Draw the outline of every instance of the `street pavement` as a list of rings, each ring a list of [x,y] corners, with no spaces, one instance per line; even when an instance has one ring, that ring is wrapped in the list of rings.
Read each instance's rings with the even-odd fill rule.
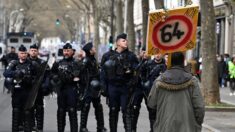
[[[235,130],[235,113],[231,112],[206,112],[206,113],[203,126],[203,132],[234,132]],[[3,78],[1,78],[0,85],[1,92],[0,93],[0,132],[10,132],[11,130],[11,114],[12,110],[11,105],[11,99],[10,94],[4,93],[2,91],[3,82]],[[57,106],[56,97],[46,97],[45,100],[45,107],[44,132],[57,132],[56,117]],[[138,132],[148,132],[149,130],[149,123],[147,110],[143,101],[138,124],[138,129],[137,127]],[[92,106],[89,115],[87,128],[92,132],[96,132],[96,122],[94,114],[94,110]],[[221,91],[221,98],[224,102],[226,101],[235,104],[235,96],[230,97],[229,94],[229,89],[227,88],[222,88]],[[104,108],[104,112],[105,126],[108,130],[109,129],[108,120],[108,110],[109,112],[107,105],[105,105],[105,100],[103,97],[102,101]],[[124,132],[121,113],[119,114],[118,131],[119,132]],[[66,123],[66,132],[69,132],[70,130],[68,117],[67,116]],[[80,122],[80,112],[78,112],[78,122]]]
[[[224,112],[220,111],[212,112],[207,111],[204,120],[204,125],[208,128],[209,128],[215,132],[235,132],[235,112]],[[220,88],[220,94],[221,102],[225,102],[226,103],[235,105],[235,96],[229,96],[230,90],[227,86],[226,88]]]

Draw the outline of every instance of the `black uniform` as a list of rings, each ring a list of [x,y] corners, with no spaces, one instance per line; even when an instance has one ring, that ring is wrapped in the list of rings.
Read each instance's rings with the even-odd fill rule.
[[[50,83],[49,76],[50,78],[50,70],[48,65],[47,65],[45,74],[41,85],[38,91],[37,95],[33,109],[33,119],[32,124],[34,128],[35,124],[35,118],[36,120],[36,129],[40,131],[44,130],[43,129],[44,117],[44,104],[43,99],[44,101],[44,96],[46,96],[50,94],[52,90],[51,90],[49,85]],[[34,63],[38,63],[38,65],[43,65],[41,64],[47,63],[45,61],[39,58],[34,58],[36,59],[29,58],[30,60],[36,62]]]
[[[84,76],[86,76],[86,85],[82,87],[83,91],[84,99],[84,104],[82,109],[81,110],[81,115],[80,132],[88,132],[87,126],[88,112],[89,114],[90,105],[91,101],[93,104],[93,106],[95,110],[95,114],[97,122],[97,132],[106,132],[106,128],[104,126],[104,121],[103,108],[101,102],[100,96],[101,92],[100,77],[98,65],[94,56],[90,54],[90,50],[91,50],[93,46],[92,43],[87,43],[83,48],[83,49],[86,53],[86,57],[83,60],[83,65],[85,68],[85,72]]]
[[[69,118],[70,122],[70,131],[73,132],[77,132],[78,130],[77,117],[77,108],[76,110],[77,102],[77,89],[78,83],[79,82],[75,81],[75,78],[80,76],[80,72],[81,68],[78,62],[72,57],[67,57],[69,58],[64,57],[63,59],[58,62],[55,62],[52,67],[51,71],[53,75],[52,82],[53,85],[56,84],[56,91],[58,95],[57,102],[58,103],[57,118],[58,132],[64,132],[65,124],[66,111],[68,111]],[[71,45],[67,43],[63,48],[64,49],[72,49]]]
[[[157,62],[154,60],[142,59],[139,65],[140,67],[140,71],[139,69],[140,75],[140,80],[138,84],[139,84],[134,93],[134,99],[132,109],[132,131],[135,132],[136,130],[139,114],[140,109],[142,100],[144,99],[149,113],[150,129],[151,129],[150,132],[153,132],[153,125],[156,118],[156,110],[152,109],[151,108],[147,106],[147,98],[152,86],[155,79],[162,73],[166,70],[166,67],[164,59],[162,59],[158,62]]]
[[[4,71],[4,76],[7,78],[12,78],[13,80],[12,84],[14,89],[13,88],[12,97],[12,105],[13,109],[12,114],[12,132],[16,132],[20,130],[19,126],[24,124],[24,131],[27,132],[31,132],[32,128],[31,123],[31,110],[27,109],[24,108],[26,103],[28,99],[29,93],[31,89],[37,73],[36,68],[37,68],[36,64],[30,61],[31,60],[26,60],[25,62],[21,62],[18,60],[14,60],[10,62],[5,72]]]
[[[6,69],[6,68],[11,61],[14,60],[18,60],[18,56],[15,52],[11,52],[7,54],[5,55],[7,56],[3,56],[2,60],[1,58],[2,62],[6,63],[4,64],[5,66],[5,71]],[[7,78],[5,82],[4,80],[4,87],[8,89],[8,93],[10,93],[11,89],[12,89],[11,84],[8,84],[8,79],[10,78]],[[16,48],[12,47],[11,46],[11,50],[13,48],[14,49]]]
[[[107,86],[107,95],[108,93],[110,111],[109,115],[110,131],[113,132],[117,132],[117,127],[118,117],[120,109],[120,107],[122,108],[124,127],[126,131],[131,131],[131,121],[130,112],[128,112],[128,106],[133,87],[131,85],[131,78],[133,78],[133,74],[136,66],[137,66],[138,62],[138,60],[136,56],[131,52],[127,49],[120,53],[116,51],[113,51],[109,53],[111,54],[109,57],[102,67],[102,71],[105,72],[101,74],[101,76],[102,82],[106,82],[105,86]]]

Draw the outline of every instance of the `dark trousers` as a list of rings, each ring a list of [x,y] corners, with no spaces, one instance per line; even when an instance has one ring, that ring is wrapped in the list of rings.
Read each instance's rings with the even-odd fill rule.
[[[128,100],[128,96],[129,88],[128,89],[127,85],[115,85],[109,84],[108,88],[109,96],[109,103],[110,111],[109,115],[110,127],[110,131],[113,132],[117,132],[117,128],[118,116],[120,108],[120,106],[123,114],[123,116],[122,114],[124,126],[126,132],[130,132],[131,130],[131,115],[130,109],[127,109]]]
[[[141,108],[141,104],[143,99],[145,100],[145,104],[146,104],[149,115],[150,127],[150,132],[153,132],[153,125],[156,119],[156,110],[154,110],[148,107],[147,104],[147,98],[144,94],[142,90],[139,88],[138,87],[134,93],[134,97],[132,109],[132,131],[134,131],[135,132],[137,127],[138,120],[140,108]]]
[[[100,131],[100,132],[104,130],[105,129],[104,125],[104,121],[103,108],[102,106],[100,97],[96,98],[93,98],[93,97],[89,95],[85,97],[83,108],[81,110],[81,117],[80,128],[80,132],[81,132],[87,129],[87,124],[88,116],[90,108],[90,104],[92,103],[95,110],[95,115],[97,122],[97,132]]]
[[[44,104],[43,99],[44,101],[44,96],[43,96],[41,91],[39,91],[37,97],[35,101],[35,104],[32,111],[32,118],[33,118],[32,122],[32,126],[38,129],[39,130],[43,130],[44,118]]]
[[[22,88],[20,89],[14,89],[14,92],[12,94],[12,109],[13,107],[12,114],[12,132],[14,132],[19,131],[19,127],[20,125],[24,125],[23,127],[25,132],[31,132],[32,128],[31,123],[31,110],[25,110],[25,108],[24,107],[27,101],[29,93],[29,91]]]
[[[61,90],[60,91],[57,100],[58,107],[57,114],[57,120],[58,132],[64,132],[64,130],[66,123],[65,124],[66,111],[68,111],[69,118],[70,122],[70,131],[73,132],[77,132],[78,130],[77,115],[77,111],[76,107],[77,103],[77,94],[76,87],[74,87],[70,86],[72,87],[67,87]]]

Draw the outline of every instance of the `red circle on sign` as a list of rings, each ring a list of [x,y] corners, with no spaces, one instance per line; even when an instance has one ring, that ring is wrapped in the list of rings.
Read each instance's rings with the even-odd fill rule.
[[[185,16],[181,15],[173,15],[175,16],[171,16],[166,19],[166,21],[158,23],[154,28],[153,31],[152,40],[153,38],[154,45],[160,49],[165,50],[174,50],[180,47],[185,44],[186,44],[186,43],[190,38],[192,33],[193,25],[191,21]],[[160,43],[157,37],[157,34],[160,29],[159,28],[163,26],[165,24],[170,21],[172,21],[173,20],[180,20],[184,22],[186,23],[184,24],[186,24],[188,28],[188,32],[185,36],[183,40],[179,42],[179,43],[172,46],[165,46]]]

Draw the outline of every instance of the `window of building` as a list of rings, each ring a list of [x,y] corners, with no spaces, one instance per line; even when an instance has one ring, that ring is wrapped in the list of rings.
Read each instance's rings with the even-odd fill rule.
[[[10,38],[10,43],[18,43],[19,42],[18,38]]]
[[[24,38],[23,41],[23,43],[31,43],[32,41],[32,39],[30,38]]]

